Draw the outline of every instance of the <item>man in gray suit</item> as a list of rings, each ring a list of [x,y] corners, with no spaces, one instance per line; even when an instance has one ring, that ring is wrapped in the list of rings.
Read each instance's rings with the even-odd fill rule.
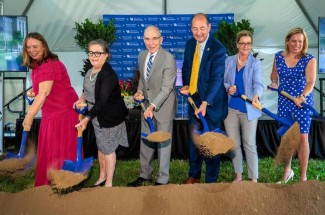
[[[173,55],[161,47],[163,39],[159,29],[155,26],[151,25],[146,28],[144,32],[144,42],[147,50],[140,52],[138,60],[140,75],[138,90],[134,95],[134,99],[139,100],[143,98],[148,99],[147,107],[143,115],[141,123],[141,132],[149,134],[150,130],[145,118],[151,117],[157,131],[164,131],[172,134],[173,126],[173,120],[176,110],[176,98],[174,86],[176,75],[176,63]],[[152,182],[153,162],[155,149],[157,148],[158,154],[159,169],[156,179],[155,185],[167,184],[169,180],[169,171],[171,151],[171,139],[161,143],[152,143],[142,139],[140,147],[140,163],[141,167],[140,172],[140,176],[134,181],[128,184],[128,186],[140,186],[145,182]]]

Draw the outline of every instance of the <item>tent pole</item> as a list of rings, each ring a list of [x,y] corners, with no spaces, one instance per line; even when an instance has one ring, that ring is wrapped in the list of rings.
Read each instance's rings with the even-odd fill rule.
[[[165,16],[167,13],[167,0],[163,0],[163,9]]]
[[[317,28],[313,22],[310,16],[307,12],[305,8],[301,2],[301,0],[296,0],[296,2],[303,13],[304,15],[307,19],[309,23],[312,27],[314,30],[317,35],[318,33],[318,32]]]
[[[22,14],[24,17],[26,15],[34,1],[35,0],[30,0]]]

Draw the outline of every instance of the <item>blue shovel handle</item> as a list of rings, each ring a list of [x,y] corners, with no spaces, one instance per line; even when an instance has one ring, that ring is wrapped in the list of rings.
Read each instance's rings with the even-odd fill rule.
[[[150,133],[155,132],[156,130],[153,123],[152,118],[148,117],[147,116],[146,120],[148,124],[150,129]],[[146,110],[146,109],[144,105],[144,101],[147,99],[140,100],[136,100],[135,98],[135,102],[139,103],[141,107],[141,108],[143,111],[144,113]],[[146,136],[146,134],[143,134],[143,136]]]
[[[193,98],[188,95],[190,94],[186,94],[179,92],[180,94],[188,99],[188,101],[194,110],[195,112],[198,109],[196,105],[195,104],[194,100],[192,99]],[[209,128],[206,120],[203,116],[201,112],[198,115],[203,125],[203,133],[204,133],[209,131]]]
[[[209,128],[206,120],[203,116],[201,112],[198,115],[203,125],[203,133],[208,132],[209,130]],[[198,109],[193,100],[190,96],[188,96],[188,100],[190,104],[195,111]]]
[[[246,95],[240,95],[241,98],[245,101],[249,103],[266,114],[279,122],[290,127],[292,126],[293,122],[289,121],[288,119],[282,118],[272,113],[272,112],[267,109],[263,107],[261,106],[263,105],[253,104],[253,102],[249,99],[248,99]]]
[[[273,88],[269,86],[267,86],[267,88],[273,91],[276,91],[285,97],[292,101],[294,101],[296,98],[284,91],[281,91],[277,88]],[[301,105],[305,108],[306,108],[312,111],[312,116],[316,116],[316,117],[320,115],[320,114],[314,107],[310,105],[305,102],[304,101]]]
[[[32,104],[34,100],[34,99],[28,97],[26,93],[24,93],[24,98],[27,100],[28,104],[28,105],[32,105]]]
[[[78,109],[74,103],[74,110],[78,113],[83,115],[88,111],[88,107],[86,106],[79,109],[79,107]]]

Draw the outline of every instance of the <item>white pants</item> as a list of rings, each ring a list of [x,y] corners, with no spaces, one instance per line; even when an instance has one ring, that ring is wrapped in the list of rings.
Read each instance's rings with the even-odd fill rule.
[[[224,122],[226,131],[228,137],[235,141],[235,148],[230,152],[230,156],[234,167],[235,173],[239,173],[242,174],[243,170],[243,157],[242,153],[241,144],[242,142],[245,153],[247,163],[248,171],[248,177],[251,179],[258,179],[258,159],[256,143],[256,132],[258,120],[247,121],[247,114],[231,108],[228,108],[228,115]]]

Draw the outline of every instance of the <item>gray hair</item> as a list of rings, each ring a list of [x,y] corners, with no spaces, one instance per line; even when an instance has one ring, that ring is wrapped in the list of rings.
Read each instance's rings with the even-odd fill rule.
[[[93,41],[89,42],[88,46],[88,50],[90,46],[95,45],[100,45],[102,47],[103,51],[109,54],[110,54],[109,49],[108,43],[102,39],[98,39],[94,40],[91,40]]]
[[[156,26],[154,25],[150,25],[146,27],[144,31],[144,36],[146,32],[148,29],[155,29],[158,33],[158,37],[162,36],[161,35],[160,29]]]

